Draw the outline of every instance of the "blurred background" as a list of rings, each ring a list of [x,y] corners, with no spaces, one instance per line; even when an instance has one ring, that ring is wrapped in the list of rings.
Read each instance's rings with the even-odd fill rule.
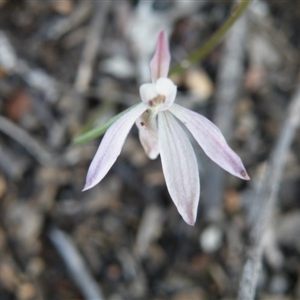
[[[203,60],[172,76],[178,88],[177,103],[204,115],[217,124],[234,150],[240,155],[252,180],[245,182],[224,172],[207,159],[198,145],[193,141],[199,164],[201,195],[197,221],[194,227],[187,225],[179,215],[166,188],[159,158],[153,161],[147,158],[139,142],[136,126],[131,130],[118,160],[103,181],[91,190],[82,192],[88,167],[99,144],[100,138],[80,146],[71,143],[74,137],[101,124],[128,107],[140,101],[138,91],[140,84],[149,81],[149,65],[159,31],[164,29],[169,37],[173,66],[186,63],[185,59],[199,48],[229,17],[234,7],[233,1],[158,1],[154,1],[0,0],[0,282],[0,299],[50,299],[167,300],[236,299],[243,267],[246,261],[250,230],[265,199],[256,197],[254,190],[261,182],[261,177],[279,136],[281,127],[288,114],[288,107],[299,85],[300,1],[255,1],[217,47]],[[275,200],[266,234],[256,300],[300,299],[300,193],[300,136],[298,132],[287,154],[278,196]]]

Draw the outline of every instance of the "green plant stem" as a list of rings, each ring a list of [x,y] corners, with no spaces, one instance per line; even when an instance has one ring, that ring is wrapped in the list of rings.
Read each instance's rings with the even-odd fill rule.
[[[169,75],[173,75],[179,73],[183,71],[193,64],[201,60],[209,53],[213,50],[213,49],[221,40],[228,31],[244,12],[253,0],[241,0],[239,4],[235,8],[231,15],[225,22],[209,39],[202,47],[190,55],[187,59],[183,61],[178,65],[174,67],[170,70]],[[98,137],[105,133],[108,128],[117,120],[123,115],[137,105],[134,105],[125,110],[114,117],[101,126],[91,130],[75,138],[73,141],[74,145],[79,145],[85,143]]]
[[[111,125],[127,112],[136,106],[138,104],[134,104],[136,105],[131,106],[125,110],[115,116],[99,127],[98,127],[87,132],[73,139],[73,144],[78,145],[80,145],[92,140],[104,134]]]
[[[179,64],[175,66],[170,70],[169,75],[173,75],[179,73],[183,71],[193,64],[201,60],[213,50],[232,26],[239,18],[244,12],[253,0],[241,0],[235,8],[231,15],[219,29],[208,39],[206,43]]]

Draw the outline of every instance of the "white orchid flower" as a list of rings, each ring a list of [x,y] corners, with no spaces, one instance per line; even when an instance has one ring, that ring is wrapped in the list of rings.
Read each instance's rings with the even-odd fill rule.
[[[162,30],[158,37],[156,50],[150,65],[152,83],[143,84],[140,88],[140,94],[142,102],[120,117],[106,132],[89,168],[84,190],[90,189],[100,182],[110,169],[119,155],[125,140],[132,126],[135,122],[139,130],[139,138],[146,153],[150,159],[155,159],[160,154],[166,183],[169,193],[184,221],[193,226],[196,220],[198,204],[200,195],[200,182],[196,157],[191,144],[182,126],[188,129],[207,155],[216,163],[231,174],[245,180],[250,180],[240,158],[228,145],[219,129],[205,117],[174,103],[177,88],[171,80],[167,78],[170,62],[170,55],[167,38]]]

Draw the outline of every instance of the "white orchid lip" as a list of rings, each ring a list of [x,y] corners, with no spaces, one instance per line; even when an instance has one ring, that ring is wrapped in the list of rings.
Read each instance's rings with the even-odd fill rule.
[[[137,128],[138,126],[140,141],[145,151],[145,152],[150,159],[156,159],[160,153],[159,148],[158,135],[157,118],[157,114],[152,111],[153,110],[148,109],[137,119],[136,124]]]
[[[200,183],[196,156],[185,132],[182,127],[183,125],[190,132],[209,158],[231,174],[245,180],[250,179],[239,156],[230,148],[220,130],[211,122],[203,116],[174,103],[177,91],[176,85],[167,77],[170,63],[170,53],[166,36],[162,30],[158,37],[156,50],[150,65],[152,83],[143,84],[140,88],[141,103],[118,119],[107,131],[97,151],[89,168],[84,190],[91,188],[101,181],[107,173],[119,155],[128,133],[135,122],[137,126],[142,146],[150,159],[155,159],[160,154],[164,174],[169,193],[180,214],[187,224],[194,225],[197,215],[197,210],[200,194]]]

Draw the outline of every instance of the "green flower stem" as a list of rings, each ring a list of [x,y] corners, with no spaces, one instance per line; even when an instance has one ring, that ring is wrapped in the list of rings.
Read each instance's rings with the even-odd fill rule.
[[[115,108],[116,104],[117,103],[108,100],[101,104],[95,111],[84,126],[81,131],[81,135],[85,134],[86,133],[94,128],[97,121],[100,118],[106,115],[110,110]]]
[[[178,65],[174,67],[170,70],[169,75],[173,75],[179,73],[183,71],[193,64],[201,60],[209,53],[213,50],[213,49],[221,40],[228,31],[244,12],[253,0],[241,0],[238,4],[229,18],[225,22],[209,39],[202,47],[193,53],[186,59]],[[120,113],[111,119],[101,126],[91,130],[75,138],[72,142],[76,145],[79,145],[85,143],[94,139],[104,134],[109,127],[123,115],[137,105],[137,104],[130,107],[124,111]]]
[[[244,12],[253,0],[241,0],[235,8],[231,15],[219,29],[210,37],[206,43],[179,64],[174,67],[170,70],[169,75],[173,75],[179,73],[183,71],[192,65],[201,60],[213,50],[232,26],[239,18]]]
[[[123,111],[115,116],[99,127],[98,127],[87,132],[73,139],[73,144],[78,145],[80,145],[92,140],[104,134],[111,125],[127,112],[136,106],[138,104],[136,104],[132,106]]]

